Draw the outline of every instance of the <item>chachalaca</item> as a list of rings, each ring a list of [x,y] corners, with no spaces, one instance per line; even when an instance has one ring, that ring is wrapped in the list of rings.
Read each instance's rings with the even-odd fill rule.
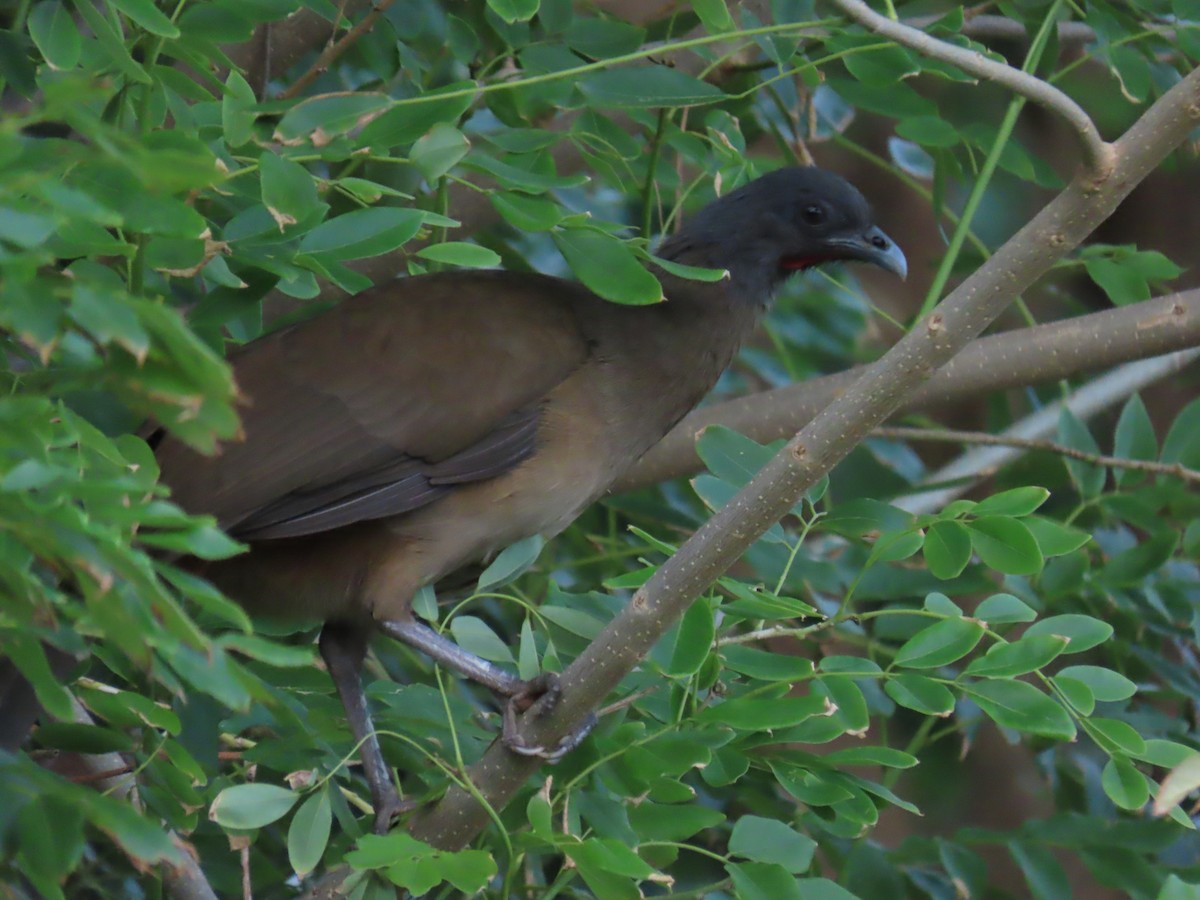
[[[863,195],[837,175],[813,168],[790,168],[772,172],[711,203],[662,244],[659,256],[679,263],[728,270],[729,278],[712,284],[658,273],[666,299],[657,305],[632,307],[608,303],[579,284],[545,275],[499,271],[429,274],[381,284],[310,320],[243,346],[230,360],[244,398],[244,439],[204,458],[168,436],[156,448],[163,479],[185,510],[214,514],[228,533],[251,546],[247,554],[204,567],[203,573],[249,610],[263,616],[309,617],[327,623],[319,643],[361,749],[380,831],[402,806],[380,752],[360,682],[360,666],[373,627],[411,646],[522,705],[553,686],[552,675],[528,683],[470,655],[414,618],[410,607],[415,591],[489,558],[516,539],[558,533],[704,397],[761,317],[775,289],[790,273],[834,260],[865,260],[904,277],[905,256],[876,225]],[[505,740],[518,752],[544,753],[508,733]]]

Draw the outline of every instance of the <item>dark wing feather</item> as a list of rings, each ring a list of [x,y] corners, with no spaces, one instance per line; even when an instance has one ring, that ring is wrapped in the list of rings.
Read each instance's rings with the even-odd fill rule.
[[[237,524],[229,531],[234,537],[249,541],[294,537],[317,533],[357,522],[394,516],[417,509],[432,502],[455,485],[494,477],[513,467],[533,452],[539,418],[536,409],[518,411],[478,443],[440,463],[432,464],[404,455],[385,466],[311,490],[295,491]]]
[[[309,534],[360,521],[401,514],[433,501],[453,485],[496,476],[526,458],[533,450],[540,401],[588,359],[589,345],[574,313],[576,296],[586,294],[578,285],[541,275],[487,272],[420,276],[382,285],[308,321],[249,344],[232,358],[236,379],[249,404],[243,415],[244,441],[226,444],[217,456],[203,458],[169,437],[156,448],[163,479],[184,509],[212,514],[235,535],[252,540]]]

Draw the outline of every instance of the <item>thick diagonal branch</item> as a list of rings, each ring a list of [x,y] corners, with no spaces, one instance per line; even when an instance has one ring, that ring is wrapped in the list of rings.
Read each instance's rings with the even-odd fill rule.
[[[791,508],[801,494],[845,455],[1003,311],[1010,302],[1081,241],[1200,123],[1200,73],[1197,69],[1159,99],[1114,146],[1114,166],[1108,178],[1098,185],[1090,175],[1073,182],[924,320],[786,445],[727,506],[716,513],[635,595],[633,599],[562,675],[562,699],[550,715],[527,719],[527,741],[551,746],[601,703],[638,664],[687,607],[767,529]],[[444,848],[462,847],[489,822],[488,816],[472,794],[452,788],[435,808],[415,820],[410,831],[416,837]],[[538,761],[517,757],[497,742],[467,774],[491,806],[502,808],[538,767]]]

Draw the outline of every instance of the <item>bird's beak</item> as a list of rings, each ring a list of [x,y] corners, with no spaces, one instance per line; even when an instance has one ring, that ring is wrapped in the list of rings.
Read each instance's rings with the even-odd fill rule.
[[[825,243],[845,254],[845,258],[871,263],[897,275],[904,281],[907,274],[907,262],[904,254],[893,240],[877,227],[874,226],[859,235],[827,238]]]

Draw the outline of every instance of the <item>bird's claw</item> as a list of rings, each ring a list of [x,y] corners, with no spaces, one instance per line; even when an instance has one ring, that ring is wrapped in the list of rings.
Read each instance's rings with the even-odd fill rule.
[[[558,676],[554,673],[543,673],[526,682],[522,690],[512,695],[505,706],[502,741],[509,750],[521,756],[541,758],[552,764],[557,763],[584,740],[594,727],[597,721],[594,714],[590,714],[582,724],[564,737],[553,748],[528,743],[518,729],[517,716],[535,706],[534,716],[545,715],[555,708],[561,697],[561,687]]]

